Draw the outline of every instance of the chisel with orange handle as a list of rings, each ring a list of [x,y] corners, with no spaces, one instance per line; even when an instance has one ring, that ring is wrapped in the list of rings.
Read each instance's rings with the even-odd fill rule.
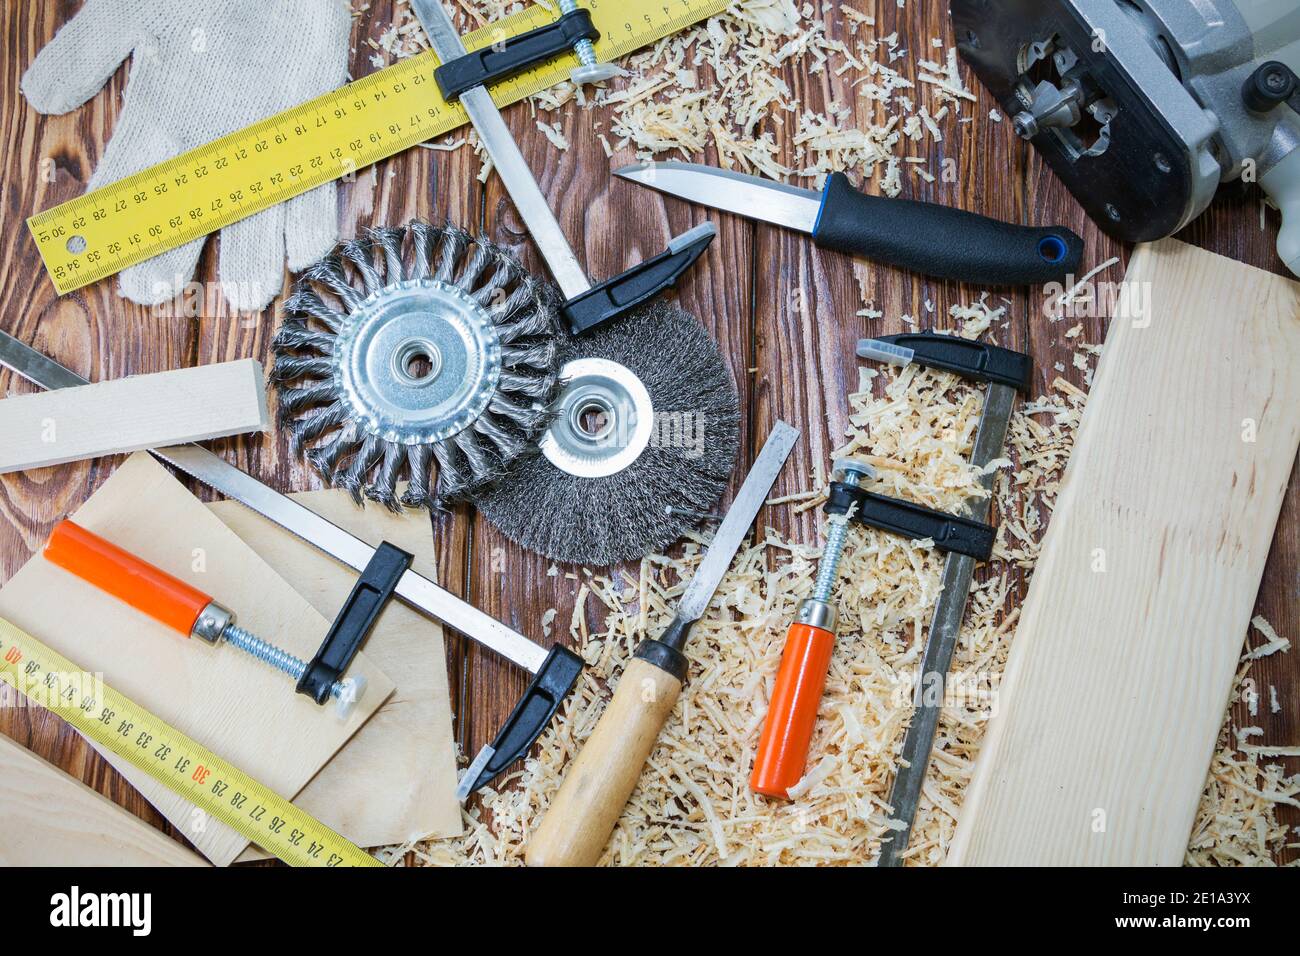
[[[212,645],[225,642],[300,681],[307,663],[235,625],[233,614],[203,592],[66,518],[55,527],[43,553],[47,560],[188,638],[196,637]],[[328,695],[336,700],[339,715],[346,718],[365,689],[364,676],[335,681]]]
[[[683,650],[692,627],[704,613],[799,436],[799,430],[779,421],[754,463],[677,606],[673,620],[658,639],[643,639],[625,668],[611,702],[572,765],[527,848],[525,858],[528,866],[592,866],[598,861],[654,747],[662,727],[676,703],[687,674],[687,662]]]
[[[832,597],[848,527],[849,514],[830,515],[829,529],[812,597],[800,603],[797,621],[791,625],[765,719],[750,782],[751,791],[788,800],[788,790],[802,778],[835,643],[836,613]],[[876,474],[870,465],[854,458],[835,461],[833,479],[854,487]]]

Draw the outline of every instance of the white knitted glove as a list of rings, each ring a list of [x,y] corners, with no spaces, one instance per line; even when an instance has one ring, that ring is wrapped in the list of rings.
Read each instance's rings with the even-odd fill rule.
[[[132,60],[119,121],[87,188],[93,190],[328,91],[345,81],[351,17],[346,0],[89,0],[38,55],[22,79],[22,89],[31,105],[41,113],[63,114],[90,100],[130,53]],[[323,256],[336,241],[338,230],[334,183],[330,183],[225,228],[220,239],[219,273],[227,301],[239,311],[264,309],[282,288],[286,251],[290,270],[297,271]],[[200,239],[123,271],[118,281],[122,296],[149,306],[173,299],[193,276],[204,241]]]

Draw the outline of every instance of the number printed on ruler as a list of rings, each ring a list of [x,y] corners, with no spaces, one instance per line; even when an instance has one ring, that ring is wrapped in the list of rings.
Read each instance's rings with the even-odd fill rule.
[[[421,142],[451,131],[469,122],[461,105],[444,102],[432,74],[440,61],[428,51],[371,74],[348,85],[29,218],[28,225],[58,293],[65,294],[214,231],[331,180],[339,179]],[[584,0],[602,37],[595,46],[601,60],[615,59],[728,8],[728,0]],[[566,79],[577,58],[568,54],[495,85],[491,91],[498,105],[513,103]],[[536,5],[463,37],[467,49],[474,50],[553,21],[555,12]]]
[[[104,683],[102,674],[87,673],[9,622],[0,617],[0,680],[64,719],[89,740],[123,758],[203,811],[289,864],[303,866],[380,866],[380,862],[305,812]]]

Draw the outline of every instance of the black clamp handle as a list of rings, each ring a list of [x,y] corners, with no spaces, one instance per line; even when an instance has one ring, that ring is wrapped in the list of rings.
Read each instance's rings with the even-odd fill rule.
[[[318,704],[324,704],[329,698],[332,687],[346,671],[392,595],[399,581],[414,560],[412,555],[384,541],[375,551],[334,621],[320,648],[307,666],[296,688],[297,692],[310,697]]]
[[[665,251],[636,265],[614,277],[594,285],[587,291],[564,303],[560,310],[572,334],[579,335],[609,320],[624,314],[668,288],[674,286],[681,275],[695,263],[709,245],[716,234],[716,228],[707,223],[673,239]]]
[[[584,664],[581,656],[557,644],[551,650],[523,695],[490,745],[483,750],[462,780],[457,792],[462,802],[472,792],[485,786],[517,760],[523,757],[550,722],[555,713],[576,682]]]
[[[852,506],[852,521],[912,540],[931,539],[938,550],[969,556],[984,562],[991,557],[997,533],[996,527],[972,519],[935,510],[922,505],[869,492],[840,482],[832,483],[825,511],[829,514],[847,514]]]
[[[600,37],[588,10],[580,9],[563,15],[551,23],[519,35],[503,39],[488,46],[444,63],[435,70],[435,79],[445,100],[450,103],[457,99],[466,91],[478,86],[485,86],[514,75],[538,63],[571,51],[576,43],[582,40],[597,41]]]
[[[949,371],[971,381],[1006,385],[1027,394],[1032,381],[1032,359],[1026,354],[974,340],[927,331],[884,336],[859,341],[858,354],[863,357],[889,361],[903,360],[927,367]],[[886,345],[893,354],[886,357],[879,344]]]

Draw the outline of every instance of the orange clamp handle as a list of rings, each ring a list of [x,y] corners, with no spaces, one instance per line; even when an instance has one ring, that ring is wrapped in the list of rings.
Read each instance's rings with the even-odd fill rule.
[[[812,625],[797,623],[790,627],[760,740],[750,783],[753,792],[789,800],[788,790],[802,778],[833,651],[835,638],[833,632]]]
[[[65,518],[54,529],[43,553],[46,559],[171,628],[189,637],[200,614],[213,601],[210,597],[188,584]]]

